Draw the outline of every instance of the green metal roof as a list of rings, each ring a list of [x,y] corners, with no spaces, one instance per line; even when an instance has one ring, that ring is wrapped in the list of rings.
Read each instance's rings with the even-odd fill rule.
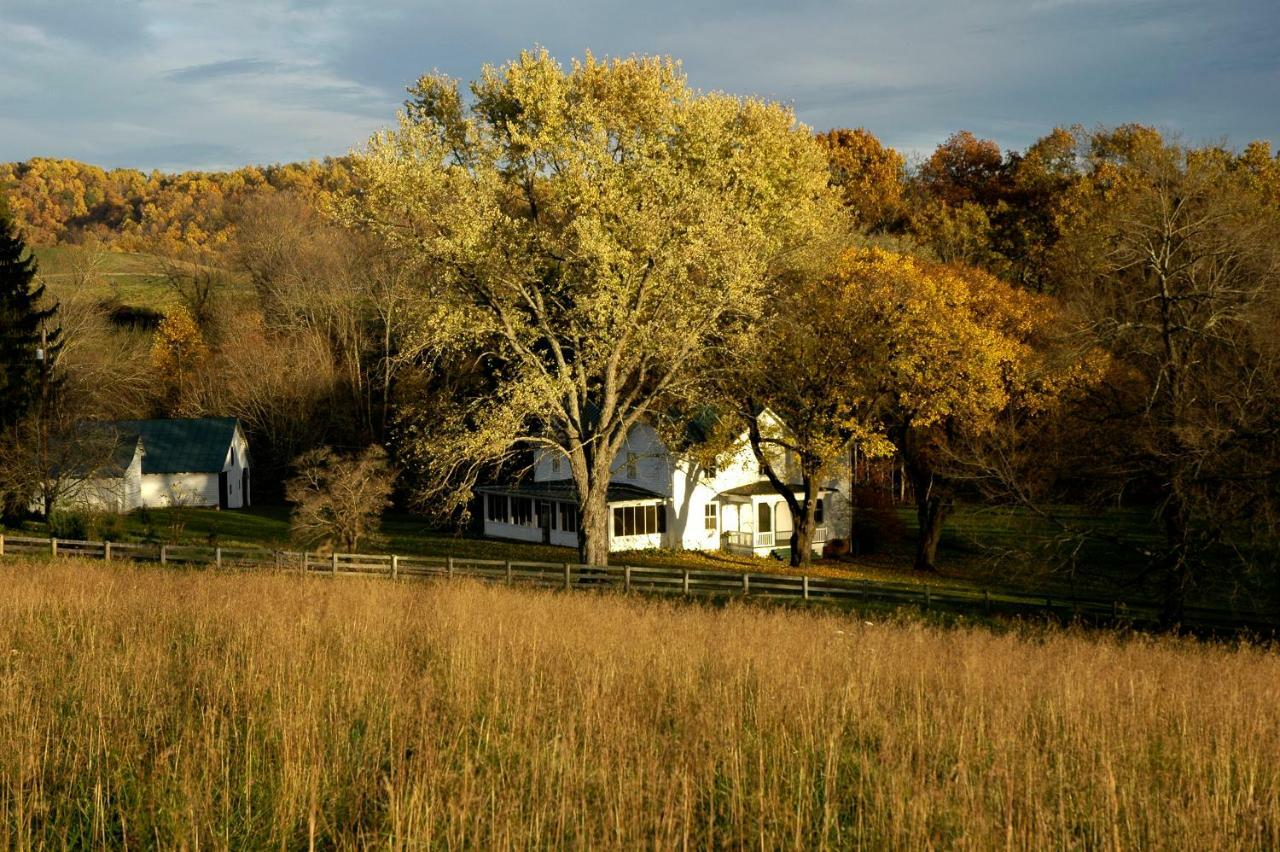
[[[573,502],[577,501],[577,488],[573,481],[569,479],[515,483],[509,485],[495,484],[481,487],[477,490],[486,493],[496,493]],[[610,482],[607,489],[606,498],[607,503],[647,500],[665,500],[664,495],[646,488],[628,483]]]
[[[144,453],[142,466],[144,474],[165,473],[211,473],[223,470],[237,425],[236,418],[194,418],[116,421],[111,424],[123,434],[136,433],[142,440]]]

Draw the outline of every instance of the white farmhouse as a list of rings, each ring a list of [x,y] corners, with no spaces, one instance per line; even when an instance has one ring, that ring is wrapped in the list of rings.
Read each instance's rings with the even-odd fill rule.
[[[669,452],[654,428],[644,424],[633,429],[615,464],[607,494],[611,515],[610,552],[652,548],[728,551],[766,556],[788,548],[793,524],[788,504],[766,479],[745,440],[738,442],[738,450],[711,470],[686,456]],[[578,516],[576,490],[564,456],[545,451],[538,456],[530,481],[482,486],[485,535],[489,537],[576,547],[578,543]],[[813,544],[818,552],[829,539],[849,537],[851,516],[847,481],[832,480],[822,489]],[[797,483],[793,493],[802,500],[803,490]]]
[[[190,506],[238,509],[250,505],[250,464],[247,440],[236,418],[195,418],[116,421],[85,426],[115,436],[115,453],[109,465],[84,483],[71,498],[78,503],[123,512],[142,507]]]

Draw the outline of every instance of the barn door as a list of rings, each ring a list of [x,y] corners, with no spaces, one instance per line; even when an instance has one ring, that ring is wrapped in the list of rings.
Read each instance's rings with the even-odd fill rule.
[[[218,505],[220,509],[228,509],[228,474],[226,470],[219,472],[218,489]]]

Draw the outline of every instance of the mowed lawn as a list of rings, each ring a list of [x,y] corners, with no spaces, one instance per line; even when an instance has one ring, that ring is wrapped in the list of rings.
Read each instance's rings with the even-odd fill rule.
[[[1019,511],[965,506],[954,514],[943,536],[939,574],[924,574],[912,570],[914,522],[912,511],[901,509],[902,535],[876,552],[816,562],[802,572],[779,559],[743,556],[725,553],[657,550],[613,554],[617,564],[758,573],[804,574],[947,588],[988,589],[994,592],[1121,600],[1134,604],[1155,600],[1155,574],[1145,584],[1133,582],[1136,554],[1114,546],[1102,535],[1078,547],[1073,541],[1057,547],[1062,532],[1043,520]],[[247,510],[155,509],[135,512],[110,522],[109,532],[90,531],[91,537],[136,542],[161,542],[230,547],[302,549],[290,536],[288,506],[257,506]],[[384,517],[381,539],[362,546],[362,550],[407,555],[546,562],[577,562],[574,549],[481,538],[473,533],[441,531],[423,517],[394,510]],[[1280,606],[1275,577],[1241,577],[1225,571],[1192,600],[1225,609],[1270,612]],[[1058,510],[1065,522],[1122,535],[1141,544],[1144,518],[1139,511],[1090,512],[1069,508]],[[31,524],[28,532],[46,536],[44,525]],[[1074,556],[1074,567],[1063,564],[1067,550]]]
[[[566,594],[452,582],[380,582],[271,573],[178,572],[123,564],[18,561],[0,565],[0,846],[26,847],[753,848],[1280,848],[1280,657],[1275,648],[1044,629],[999,632],[736,604],[720,607],[601,594]]]
[[[166,282],[166,260],[160,256],[143,253],[108,250],[87,250],[79,246],[36,247],[34,253],[39,265],[40,279],[54,295],[68,296],[72,288],[79,288],[80,293],[100,301],[163,313],[181,303],[178,295]],[[252,290],[242,276],[227,273],[222,284],[223,293],[237,300],[250,298]]]
[[[290,537],[288,506],[256,506],[246,510],[182,509],[149,509],[122,516],[109,533],[89,532],[100,537],[105,534],[118,541],[175,543],[230,547],[303,549]],[[364,551],[410,555],[545,562],[577,562],[578,553],[572,548],[482,538],[475,534],[439,530],[423,517],[393,510],[384,516],[379,539],[361,546]],[[653,550],[614,554],[614,562],[639,566],[671,566],[705,570],[792,573],[785,561],[775,558],[751,557],[718,552]],[[845,576],[916,583],[952,584],[967,582],[961,575],[927,576],[903,570],[900,560],[860,561],[817,560],[808,572],[813,575]],[[29,533],[47,535],[44,525],[32,524]]]

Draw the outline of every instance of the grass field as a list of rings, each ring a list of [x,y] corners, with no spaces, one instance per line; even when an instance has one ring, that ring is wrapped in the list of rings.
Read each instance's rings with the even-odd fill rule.
[[[1280,843],[1280,661],[1277,649],[1067,631],[992,632],[737,605],[721,607],[476,586],[185,572],[96,564],[17,562],[0,570],[0,846],[319,847],[634,848],[1276,848]]]
[[[165,285],[162,261],[153,255],[111,251],[89,253],[72,245],[35,248],[41,278],[53,293],[61,295],[77,282],[88,288],[94,297],[134,307],[162,311],[176,303],[176,295]]]
[[[75,246],[66,245],[34,248],[41,279],[55,296],[65,297],[71,287],[80,287],[90,297],[98,301],[163,313],[179,303],[178,294],[166,283],[165,260],[159,256],[143,253],[99,250],[91,251]],[[234,300],[247,300],[251,292],[249,285],[238,276],[230,275],[222,285],[222,293]]]

